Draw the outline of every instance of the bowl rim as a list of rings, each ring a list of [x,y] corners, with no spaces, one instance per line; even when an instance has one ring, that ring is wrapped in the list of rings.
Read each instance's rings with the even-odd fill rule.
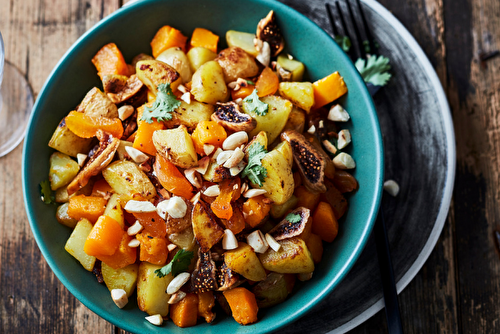
[[[327,284],[308,302],[301,305],[285,315],[274,325],[264,329],[262,333],[271,332],[290,324],[305,315],[315,305],[328,296],[350,270],[362,252],[371,233],[377,216],[381,201],[383,187],[384,167],[384,150],[380,126],[373,101],[364,83],[360,88],[361,97],[366,101],[373,111],[367,114],[375,134],[375,163],[374,180],[376,192],[368,210],[368,219],[361,234],[348,259],[331,281]],[[22,166],[22,182],[24,202],[30,226],[37,244],[44,258],[55,275],[69,292],[88,308],[107,321],[127,331],[135,332],[135,327],[131,327],[126,323],[121,323],[112,316],[101,312],[101,308],[83,294],[66,278],[56,262],[52,257],[47,247],[42,241],[42,237],[36,222],[36,218],[31,209],[33,205],[31,198],[27,195],[30,191],[27,182],[29,177],[26,163],[29,158],[26,153],[31,145],[31,141],[25,140],[23,145]],[[90,38],[102,27],[139,7],[147,6],[160,0],[143,0],[141,1],[133,1],[121,7],[98,22],[75,41],[57,63],[47,78],[39,93],[30,116],[29,123],[26,133],[26,139],[29,139],[29,134],[34,126],[33,119],[38,112],[38,107],[45,98],[45,91],[49,89],[52,81],[55,76],[59,67],[68,60],[68,56],[78,47],[80,43]],[[305,15],[290,7],[276,0],[248,0],[257,4],[288,12],[300,18],[310,25],[315,34],[322,34],[329,40],[338,51],[335,57],[340,57],[354,66],[349,58],[340,48],[331,36]],[[357,71],[353,71],[358,81],[364,82],[360,75]]]

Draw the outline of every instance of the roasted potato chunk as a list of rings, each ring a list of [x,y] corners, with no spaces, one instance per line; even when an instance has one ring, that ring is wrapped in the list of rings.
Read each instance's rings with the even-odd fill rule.
[[[65,250],[79,261],[86,270],[91,271],[93,270],[96,259],[94,256],[90,256],[86,254],[84,250],[84,246],[85,242],[93,227],[92,223],[86,219],[81,219],[76,225],[75,229],[72,232],[65,245]]]
[[[165,63],[169,65],[173,68],[179,73],[181,77],[183,82],[186,83],[191,81],[192,73],[189,60],[185,53],[184,53],[180,47],[174,47],[166,50],[161,53],[156,59]]]
[[[304,109],[308,114],[314,104],[314,92],[313,85],[308,82],[281,82],[279,85],[279,92],[280,96],[290,100],[294,104],[303,109]]]
[[[56,213],[56,218],[58,221],[60,223],[71,228],[75,228],[76,225],[78,221],[75,219],[71,218],[68,214],[68,209],[69,203],[67,202],[58,207]]]
[[[223,69],[224,77],[225,82],[228,83],[234,81],[239,78],[244,78],[253,77],[257,75],[259,70],[254,58],[245,52],[242,48],[238,47],[230,47],[221,51],[216,59],[215,59]]]
[[[198,201],[193,209],[192,214],[192,224],[195,237],[199,244],[202,252],[206,252],[210,250],[210,248],[221,240],[224,234],[223,230],[217,223],[214,218],[207,210],[205,204],[200,201]]]
[[[273,218],[277,219],[283,217],[286,213],[291,211],[292,209],[296,207],[298,202],[298,198],[296,196],[292,195],[289,200],[282,204],[281,205],[275,204],[272,205],[270,213]]]
[[[263,167],[265,167],[267,171],[267,176],[264,180],[263,185],[261,188],[267,191],[264,195],[278,205],[282,204],[288,201],[293,194],[294,188],[294,181],[291,166],[283,154],[276,150],[269,151],[261,161]]]
[[[232,30],[228,30],[226,34],[226,40],[229,47],[238,47],[242,49],[249,54],[254,57],[258,57],[259,51],[255,47],[254,43],[254,39],[256,38],[255,34],[242,32]]]
[[[215,61],[209,61],[202,65],[193,75],[191,92],[197,101],[213,104],[217,102],[225,102],[229,97],[229,92],[225,83],[223,71],[220,65]]]
[[[264,268],[272,272],[297,274],[302,273],[309,273],[314,271],[314,262],[305,242],[300,237],[293,237],[293,238],[277,241],[281,246],[277,253],[271,247],[264,254],[259,254],[259,258]]]
[[[210,104],[193,101],[189,104],[184,101],[180,101],[181,105],[172,113],[173,118],[169,121],[164,122],[167,128],[171,128],[175,127],[179,125],[183,125],[190,129],[196,128],[197,124],[202,121],[209,121],[214,110],[214,106]]]
[[[194,47],[189,50],[187,54],[189,61],[191,69],[194,73],[200,67],[207,62],[210,61],[214,60],[217,56],[217,54],[210,50],[206,48],[202,47]]]
[[[168,300],[170,299],[170,295],[166,293],[166,289],[174,277],[170,274],[161,278],[156,275],[155,270],[159,269],[163,266],[153,264],[146,262],[140,262],[137,285],[137,302],[140,309],[150,315],[159,314],[164,317],[168,315],[169,311],[169,307]]]
[[[191,251],[195,248],[196,242],[196,240],[194,234],[193,229],[191,226],[180,232],[168,234],[168,237],[169,241],[181,248],[185,250],[189,250]]]
[[[106,167],[102,172],[103,177],[116,193],[122,195],[121,198],[122,203],[132,199],[144,199],[148,200],[154,198],[156,195],[156,189],[144,172],[135,164],[129,161],[115,161]]]
[[[145,84],[152,93],[156,96],[157,92],[157,87],[161,84],[170,84],[172,91],[176,90],[178,86],[182,81],[180,74],[171,66],[161,61],[157,60],[143,60],[136,63],[136,74],[139,79]]]
[[[242,107],[243,111],[253,117],[257,122],[256,128],[249,133],[249,137],[256,136],[260,131],[264,131],[267,133],[268,143],[271,144],[279,135],[286,123],[293,106],[291,102],[278,96],[268,96],[261,98],[261,101],[269,105],[269,109],[267,115],[259,115],[249,109],[248,104],[243,103]]]
[[[78,153],[88,153],[92,145],[92,138],[83,138],[79,137],[69,130],[69,129],[66,125],[64,118],[59,124],[52,136],[49,142],[48,146],[60,152],[76,158]]]
[[[135,263],[119,269],[114,269],[103,262],[101,266],[101,270],[103,277],[104,282],[109,290],[110,291],[114,289],[123,289],[126,293],[129,298],[136,288],[139,268],[139,265]]]
[[[253,287],[252,291],[255,295],[259,308],[264,308],[273,306],[278,304],[284,301],[287,297],[290,292],[288,287],[289,285],[285,276],[287,274],[283,274],[272,272],[267,275],[266,279],[260,282]]]
[[[120,201],[120,195],[116,194],[113,194],[109,199],[105,209],[104,215],[108,216],[118,222],[122,228],[123,230],[125,226],[124,221],[125,223],[123,210]]]
[[[77,162],[72,159],[67,155],[59,152],[55,152],[50,156],[50,161],[49,178],[52,191],[62,187],[66,185],[71,182],[78,173],[80,168]]]
[[[239,241],[237,249],[229,250],[224,253],[224,263],[232,270],[238,273],[244,277],[250,280],[255,281],[263,281],[266,277],[266,273],[264,269],[252,247],[245,243]]]
[[[294,106],[289,116],[283,131],[290,130],[294,130],[300,133],[304,132],[304,128],[306,121],[305,116],[305,112],[299,108],[295,106]]]
[[[289,164],[290,168],[292,168],[293,162],[293,154],[292,149],[290,143],[284,141],[280,143],[274,148],[274,149],[281,153],[285,158]]]
[[[164,130],[158,130],[153,133],[152,139],[158,153],[175,165],[186,169],[197,165],[198,161],[197,156],[192,139],[185,127],[182,126],[174,129]]]
[[[116,105],[109,99],[107,95],[99,89],[95,87],[88,92],[78,107],[77,112],[83,112],[85,115],[93,117],[102,117],[114,118],[118,117],[118,113]]]

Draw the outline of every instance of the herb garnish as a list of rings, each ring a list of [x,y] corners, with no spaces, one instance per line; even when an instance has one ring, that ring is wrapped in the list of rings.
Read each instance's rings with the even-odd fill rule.
[[[368,60],[362,59],[361,58],[356,61],[355,66],[360,73],[366,83],[370,83],[376,86],[383,86],[387,84],[390,79],[392,75],[388,71],[392,68],[389,64],[390,59],[381,55],[377,57],[376,55],[372,55]]]
[[[171,261],[171,262],[159,269],[155,270],[155,274],[160,278],[161,278],[171,273],[174,277],[180,273],[187,271],[192,259],[195,254],[191,251],[187,251],[180,249],[175,255]]]
[[[49,180],[45,180],[40,183],[40,189],[41,197],[42,201],[46,204],[52,204],[56,203],[55,201],[55,197],[53,196]]]
[[[262,183],[267,176],[267,172],[266,168],[262,166],[261,161],[264,157],[266,155],[267,151],[263,145],[259,143],[255,143],[250,146],[248,153],[249,157],[248,164],[242,173],[242,177],[247,177],[252,183],[256,184],[260,187],[262,187]]]
[[[158,85],[157,90],[157,95],[152,107],[145,106],[143,115],[140,120],[146,121],[150,124],[153,123],[153,117],[159,122],[172,120],[172,112],[180,106],[181,102],[177,100],[170,87],[170,83]]]
[[[302,219],[301,215],[297,213],[289,213],[285,218],[288,222],[293,223],[297,223],[301,221]]]
[[[259,100],[259,96],[257,95],[257,91],[255,88],[252,93],[243,100],[245,104],[246,108],[245,109],[249,112],[253,112],[260,116],[264,116],[268,113],[269,107],[269,105]]]

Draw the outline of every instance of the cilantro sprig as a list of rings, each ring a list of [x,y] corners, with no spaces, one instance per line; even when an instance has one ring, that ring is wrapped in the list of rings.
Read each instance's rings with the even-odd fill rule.
[[[42,201],[46,204],[52,204],[56,203],[55,198],[53,194],[51,189],[49,180],[45,180],[40,183],[40,192]]]
[[[269,105],[259,100],[259,96],[256,94],[258,93],[256,89],[254,89],[252,93],[243,100],[243,103],[245,103],[245,108],[247,111],[255,113],[260,116],[265,116],[268,112],[269,109]]]
[[[381,55],[379,56],[372,55],[368,60],[363,59],[359,59],[355,62],[355,66],[360,73],[366,83],[371,83],[376,86],[383,86],[387,84],[390,79],[392,75],[388,71],[392,68],[389,64],[390,59]]]
[[[160,278],[161,278],[171,273],[174,277],[180,273],[187,271],[192,259],[195,254],[191,251],[187,251],[180,249],[175,255],[171,261],[171,262],[159,269],[155,270],[155,274]]]
[[[170,87],[170,83],[158,85],[157,90],[157,95],[152,107],[145,106],[144,112],[140,120],[146,121],[150,124],[153,123],[153,117],[159,122],[172,120],[172,112],[180,106],[181,102],[177,100]]]
[[[259,143],[255,143],[250,146],[248,153],[249,157],[248,164],[242,173],[242,177],[247,177],[252,183],[256,184],[260,187],[262,187],[264,180],[267,176],[267,172],[266,168],[262,166],[261,161],[264,157],[266,155],[267,151],[263,145]]]
[[[348,38],[350,37],[337,35],[334,38],[335,42],[341,47],[344,52],[349,52],[351,45],[351,40]]]
[[[288,222],[293,223],[297,223],[301,221],[302,219],[301,215],[297,213],[289,213],[285,218]]]

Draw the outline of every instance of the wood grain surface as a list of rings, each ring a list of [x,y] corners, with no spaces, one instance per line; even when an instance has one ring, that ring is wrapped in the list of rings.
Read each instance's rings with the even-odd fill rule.
[[[497,115],[500,110],[500,56],[481,65],[480,54],[500,49],[500,2],[496,0],[380,0],[407,28],[420,44],[436,70],[448,97],[454,120],[457,142],[457,173],[453,203],[442,235],[427,263],[399,297],[405,333],[499,333],[500,264],[493,233],[499,227],[499,183],[498,160],[500,156],[500,121]],[[94,314],[73,297],[56,278],[41,255],[31,233],[23,204],[21,182],[21,145],[10,154],[0,159],[0,333],[118,333],[120,330]],[[102,18],[120,7],[122,0],[0,0],[0,28],[5,42],[6,58],[23,72],[31,84],[35,94],[39,92],[48,75],[63,54],[79,36]],[[386,333],[385,316],[382,311],[357,328],[351,333]]]

